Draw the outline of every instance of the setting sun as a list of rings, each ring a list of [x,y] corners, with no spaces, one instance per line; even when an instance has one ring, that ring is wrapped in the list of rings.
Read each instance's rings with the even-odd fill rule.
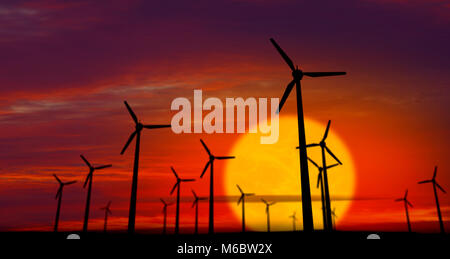
[[[247,197],[245,207],[246,226],[248,230],[257,231],[267,231],[267,226],[265,206],[260,197],[270,197],[277,203],[270,207],[270,223],[272,231],[292,231],[293,225],[291,216],[295,211],[297,219],[296,225],[298,230],[302,229],[302,218],[300,198],[301,191],[300,184],[299,157],[297,148],[298,144],[297,118],[292,116],[282,116],[279,121],[280,125],[280,137],[277,143],[270,145],[260,144],[260,134],[247,134],[238,139],[230,153],[235,155],[237,159],[228,162],[226,166],[226,172],[224,179],[226,194],[232,196],[240,195],[237,184],[247,193],[253,193],[257,195]],[[327,145],[340,160],[344,164],[328,170],[328,177],[331,200],[331,209],[335,208],[336,222],[346,213],[354,194],[355,177],[355,171],[351,153],[344,143],[333,129],[333,122],[331,126],[327,141]],[[318,175],[318,170],[313,164],[309,163],[309,170],[314,222],[315,229],[323,229],[320,189],[316,187]],[[307,143],[318,143],[322,139],[326,126],[325,122],[321,123],[305,118]],[[322,163],[320,147],[310,147],[307,155],[321,167]],[[242,208],[235,203],[229,203],[237,218],[241,218]],[[331,165],[336,163],[332,157],[327,154],[327,165]]]

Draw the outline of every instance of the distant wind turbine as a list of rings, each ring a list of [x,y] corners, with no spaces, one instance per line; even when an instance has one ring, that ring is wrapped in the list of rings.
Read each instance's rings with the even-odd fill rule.
[[[88,224],[89,214],[91,195],[92,185],[93,174],[95,170],[99,170],[113,166],[111,164],[107,165],[97,166],[95,167],[89,163],[89,161],[82,155],[80,155],[80,156],[84,162],[85,162],[89,169],[89,172],[84,183],[83,187],[84,189],[89,182],[86,203],[84,220],[83,225],[83,232],[86,232],[88,228]]]
[[[408,191],[407,189],[403,198],[400,198],[395,200],[396,202],[400,202],[400,201],[404,202],[404,204],[406,215],[407,223],[408,227],[408,231],[411,232],[411,226],[409,217],[408,206],[413,207],[413,206],[407,199]]]
[[[331,213],[332,215],[333,225],[334,231],[336,228],[336,224],[335,224],[337,216],[335,213],[335,209],[336,210],[334,207]]]
[[[135,229],[136,202],[137,198],[138,171],[139,163],[140,140],[141,132],[143,128],[149,129],[166,128],[171,127],[171,125],[145,125],[140,122],[135,114],[131,108],[126,101],[124,101],[125,105],[135,124],[135,130],[130,136],[122,150],[121,155],[123,154],[135,136],[136,138],[135,155],[134,159],[133,176],[131,192],[130,204],[128,224],[128,233],[134,233]]]
[[[164,204],[163,211],[163,217],[164,215],[163,224],[163,234],[166,234],[166,229],[167,213],[167,207],[171,205],[173,205],[173,203],[167,203],[162,199],[160,199],[163,204]]]
[[[327,223],[326,210],[325,191],[323,178],[322,173],[323,175],[323,167],[320,166],[311,159],[308,156],[308,160],[317,168],[318,168],[319,174],[318,173],[317,187],[315,188],[319,188],[319,183],[320,185],[321,193],[322,211],[323,219],[323,223],[324,229],[327,229]],[[329,169],[338,165],[339,164],[334,164],[326,167]]]
[[[436,187],[440,189],[443,193],[446,193],[446,191],[438,184],[436,180],[437,170],[437,166],[435,166],[433,177],[431,180],[427,180],[419,182],[419,184],[430,183],[434,184],[433,185],[434,194],[436,203],[437,210],[441,233],[445,233],[445,231],[439,204],[438,195]]]
[[[274,205],[275,203],[276,205],[276,202],[272,202],[270,203],[265,200],[266,199],[261,199],[262,201],[266,206],[265,213],[266,211],[267,221],[267,229],[269,233],[270,231],[270,206]]]
[[[209,232],[210,234],[214,233],[214,168],[214,161],[215,159],[222,160],[229,159],[233,159],[236,157],[232,156],[214,156],[206,145],[203,141],[201,138],[200,141],[205,149],[209,156],[209,160],[205,166],[200,177],[201,178],[202,178],[209,166],[210,170],[210,185],[209,206]]]
[[[328,166],[326,164],[326,158],[325,151],[330,155],[341,165],[342,165],[341,161],[337,158],[327,146],[325,141],[328,135],[329,130],[330,126],[331,120],[329,120],[323,137],[321,141],[317,144],[315,143],[306,145],[307,149],[309,147],[321,146],[322,156],[323,179],[325,188],[324,195],[325,193],[326,214],[327,230],[330,231],[333,229],[332,225],[331,208],[331,204],[330,197],[328,180],[327,171]]]
[[[198,197],[194,190],[191,190],[194,196],[194,200],[192,206],[193,208],[195,205],[195,234],[198,234],[198,211],[199,201],[206,200],[208,200],[208,198],[204,197]]]
[[[244,193],[242,189],[241,189],[239,185],[236,185],[239,190],[241,194],[241,195],[237,203],[239,205],[242,201],[242,232],[245,232],[245,197],[252,196],[255,194],[253,193]]]
[[[294,212],[293,215],[292,215],[288,217],[292,218],[293,222],[293,230],[295,233],[296,229],[296,220],[297,220],[296,216],[296,212]]]
[[[304,72],[298,68],[281,48],[272,37],[270,40],[291,70],[293,79],[287,86],[279,105],[278,112],[280,112],[295,84],[296,87],[297,110],[298,124],[298,130],[300,153],[299,151],[300,159],[300,168],[302,203],[303,223],[305,231],[312,231],[314,226],[313,222],[311,198],[309,178],[307,156],[305,131],[303,109],[301,89],[301,81],[303,76],[316,77],[345,75],[347,72]]]
[[[109,214],[113,214],[112,213],[110,209],[111,201],[109,201],[105,207],[104,207],[100,209],[105,211],[104,224],[104,232],[105,234],[107,230],[107,226],[108,216]]]
[[[59,219],[60,213],[61,203],[63,191],[63,187],[67,185],[70,185],[76,183],[76,181],[63,182],[55,175],[57,174],[53,174],[54,178],[55,177],[59,184],[59,188],[55,197],[55,199],[58,199],[57,211],[56,214],[54,227],[54,231],[57,232],[58,230]]]
[[[176,217],[175,230],[175,234],[178,234],[179,232],[179,214],[180,196],[180,190],[181,182],[187,182],[196,181],[193,179],[181,179],[176,172],[172,166],[171,169],[177,180],[170,193],[171,195],[177,188],[177,192],[176,211]]]

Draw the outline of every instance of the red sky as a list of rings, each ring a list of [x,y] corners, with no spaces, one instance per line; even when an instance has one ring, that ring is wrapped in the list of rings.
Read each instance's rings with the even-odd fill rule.
[[[414,205],[410,212],[414,231],[434,232],[439,231],[431,186],[419,186],[416,181],[431,178],[434,166],[438,165],[438,181],[448,191],[450,184],[449,167],[447,163],[450,125],[448,113],[450,73],[450,3],[446,1],[314,1],[201,1],[170,4],[163,1],[113,1],[106,3],[84,1],[66,2],[40,0],[36,1],[2,1],[0,7],[0,153],[0,230],[51,229],[57,204],[54,198],[57,188],[53,173],[66,180],[84,181],[87,169],[78,155],[83,154],[95,164],[112,163],[113,168],[95,174],[91,216],[93,229],[102,227],[102,212],[98,209],[112,199],[111,227],[125,230],[127,221],[132,165],[132,148],[122,157],[119,153],[134,126],[122,103],[126,99],[145,123],[171,123],[170,104],[175,97],[192,97],[194,89],[202,89],[205,97],[280,97],[291,76],[289,70],[268,40],[273,36],[304,71],[348,71],[348,76],[338,78],[303,79],[304,115],[317,121],[333,120],[333,128],[343,139],[353,154],[357,173],[356,197],[384,199],[355,200],[347,214],[341,215],[337,227],[342,230],[406,230],[403,206],[392,201],[409,189],[409,199]],[[227,154],[239,135],[225,134],[207,135],[189,134],[175,135],[169,129],[143,132],[138,201],[137,229],[159,228],[162,220],[159,197],[167,197],[173,182],[169,169],[171,164],[187,177],[198,177],[207,159],[198,140],[203,137],[217,153]],[[85,192],[79,183],[64,190],[61,229],[81,229]],[[227,203],[217,204],[217,229],[240,229],[239,219],[233,216]],[[440,192],[441,209],[446,220],[450,217],[450,197]],[[217,165],[217,195],[223,195],[220,177],[223,166]],[[295,100],[291,96],[283,112],[295,114]],[[199,193],[207,195],[207,187],[201,182],[194,184]],[[203,204],[200,222],[206,225],[207,205]],[[190,217],[182,221],[184,231],[193,225]],[[183,195],[190,197],[189,188],[183,188]],[[181,209],[186,212],[191,204],[187,203]],[[171,207],[169,221],[173,222]]]

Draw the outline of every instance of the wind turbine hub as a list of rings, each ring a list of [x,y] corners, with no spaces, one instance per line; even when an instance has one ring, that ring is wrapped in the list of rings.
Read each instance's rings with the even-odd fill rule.
[[[141,131],[143,128],[143,124],[139,122],[136,124],[136,131]]]
[[[319,143],[320,147],[324,148],[326,145],[324,141],[322,141]]]
[[[294,70],[292,73],[292,77],[293,75],[294,79],[299,80],[301,80],[303,76],[303,74],[302,70],[298,69]]]

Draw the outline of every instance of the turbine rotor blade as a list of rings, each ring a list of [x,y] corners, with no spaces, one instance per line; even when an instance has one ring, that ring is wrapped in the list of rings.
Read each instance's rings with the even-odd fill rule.
[[[134,122],[137,124],[138,122],[137,116],[135,114],[132,110],[130,106],[128,105],[127,101],[124,101],[125,104],[127,109],[129,112]]]
[[[279,106],[276,112],[278,115],[279,113],[284,105],[284,104],[289,96],[289,95],[292,90],[294,85],[295,85],[295,81],[293,79],[287,86],[283,95],[280,101]]]
[[[326,145],[325,148],[330,155],[341,165],[342,165],[342,163],[332,152]]]
[[[446,193],[446,192],[436,181],[435,184],[442,192]]]
[[[267,206],[268,203],[265,199],[261,198],[262,202],[266,204]]]
[[[106,168],[112,167],[112,164],[107,164],[109,165],[104,165],[93,168],[96,170],[98,170]]]
[[[56,199],[61,195],[62,189],[62,185],[61,185],[58,190],[56,194],[55,199]]]
[[[245,194],[244,193],[240,187],[240,186],[236,184],[237,187],[241,193],[241,194]]]
[[[405,202],[411,207],[413,207],[413,206],[410,202],[406,200]]]
[[[71,181],[64,183],[64,185],[70,185],[75,183],[78,181]]]
[[[193,208],[198,201],[196,198],[192,204],[191,208]]]
[[[211,160],[209,161],[208,161],[204,169],[203,170],[201,175],[200,177],[201,179],[210,165],[211,164]]]
[[[433,174],[433,178],[431,179],[435,179],[437,172],[437,166],[435,166],[434,173]]]
[[[85,188],[89,180],[92,176],[92,172],[88,174],[84,183],[83,188]]]
[[[137,133],[137,131],[134,131],[130,136],[122,150],[120,154],[122,155],[125,151],[133,139]]]
[[[167,205],[165,201],[161,198],[160,197],[160,201],[165,205]]]
[[[53,175],[57,181],[61,184],[62,184],[61,180],[58,178],[56,174],[53,174]]]
[[[320,166],[311,159],[308,157],[306,158],[314,165],[318,168],[320,168]]]
[[[173,187],[170,193],[171,195],[175,190],[177,186],[178,186],[180,182],[178,180],[175,185]]]
[[[198,197],[195,192],[195,191],[191,189],[191,191],[193,194],[196,200]]]
[[[328,168],[326,169],[329,169],[339,165],[340,164],[334,164],[326,167]]]
[[[304,72],[302,73],[306,76],[313,77],[318,77],[333,76],[346,75],[346,72]]]
[[[207,152],[209,156],[213,156],[212,155],[210,151],[207,146],[201,138],[200,141],[202,144],[204,148]]]
[[[249,196],[254,196],[256,194],[254,193],[247,193],[244,195]]]
[[[164,128],[168,128],[172,126],[170,125],[144,125],[143,127],[147,129],[153,129]]]
[[[238,206],[241,202],[244,196],[245,195],[241,195],[237,203]]]
[[[400,198],[393,201],[397,202],[405,200],[402,198]]]
[[[82,155],[79,156],[82,158],[82,159],[86,164],[89,168],[93,167],[91,165],[86,158]]]
[[[180,179],[178,175],[173,167],[171,167],[171,169],[175,176],[178,180]]]
[[[222,156],[220,157],[214,157],[219,160],[231,159],[235,159],[235,156]]]
[[[190,182],[195,181],[195,179],[180,179],[181,182]]]
[[[326,137],[327,138],[330,126],[331,120],[329,120],[327,125],[325,133],[323,137],[322,141],[325,141]]]
[[[316,188],[319,188],[319,185],[322,180],[322,173],[321,171],[318,175],[317,183]]]
[[[420,184],[421,184],[433,182],[432,180],[424,180],[426,181],[421,181],[417,183]]]
[[[287,55],[275,41],[273,38],[270,38],[271,43],[272,43],[282,57],[291,69],[293,71],[295,71],[295,69],[294,65],[292,61]]]
[[[311,147],[320,146],[320,144],[314,143],[313,144],[309,144],[305,146],[308,148]],[[297,149],[299,148],[298,146]]]

